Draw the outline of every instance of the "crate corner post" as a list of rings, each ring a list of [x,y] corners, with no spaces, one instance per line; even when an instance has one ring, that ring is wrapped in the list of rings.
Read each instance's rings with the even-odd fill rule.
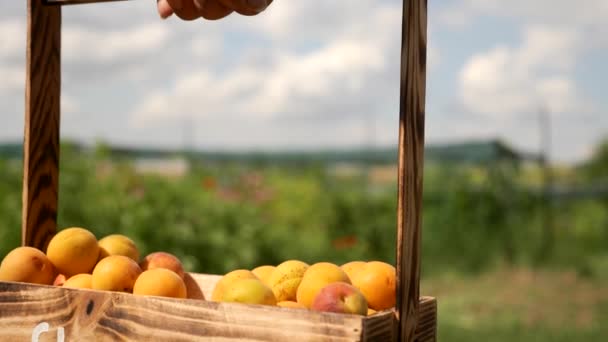
[[[402,16],[400,97],[399,118],[398,163],[397,240],[397,294],[396,311],[398,320],[397,329],[397,340],[401,342],[436,341],[436,329],[437,303],[435,298],[420,296],[421,241],[425,127],[426,74],[427,44],[427,0],[403,0]]]
[[[59,152],[61,70],[61,6],[47,6],[45,0],[27,0],[27,27],[25,105],[25,118],[23,148],[22,236],[22,245],[35,247],[44,250],[50,239],[56,231],[58,200]]]

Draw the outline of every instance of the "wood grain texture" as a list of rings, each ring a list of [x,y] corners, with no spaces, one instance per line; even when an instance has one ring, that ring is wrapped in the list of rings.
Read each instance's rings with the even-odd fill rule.
[[[437,302],[435,298],[431,297],[421,297],[419,303],[418,320],[414,335],[414,340],[418,342],[431,342],[436,341],[437,331]]]
[[[403,7],[401,69],[399,135],[398,170],[397,250],[397,313],[399,321],[398,341],[414,341],[417,327],[420,322],[419,301],[421,230],[424,146],[426,63],[427,0],[403,0]]]
[[[381,342],[392,341],[396,336],[397,321],[394,310],[384,311],[369,317],[312,312],[313,311],[272,307],[221,303],[199,300],[177,300],[164,298],[136,296],[122,293],[81,290],[0,281],[0,336],[7,341],[29,340],[35,326],[42,322],[49,323],[50,330],[42,335],[41,341],[55,341],[57,329],[63,327],[66,341],[201,341],[376,341]],[[423,297],[420,301],[420,322],[415,335],[417,341],[433,341],[435,337],[436,303],[435,298]],[[191,273],[189,278],[206,298],[211,297],[211,293],[220,276]]]
[[[41,0],[28,0],[28,19],[26,63],[26,93],[25,114],[23,187],[22,210],[22,244],[35,247],[44,250],[50,239],[56,231],[58,192],[59,144],[60,108],[60,78],[61,8],[44,6]]]
[[[0,281],[0,334],[5,341],[30,341],[34,327],[42,322],[47,322],[50,328],[40,341],[55,341],[57,328],[63,327],[66,341],[214,341],[376,341],[380,342],[390,341],[394,338],[397,324],[395,312],[390,310],[368,317],[352,315],[343,315],[277,307],[219,303],[201,300],[178,300],[165,298],[137,296],[121,293],[71,289]],[[190,274],[206,297],[209,298],[219,276],[212,275]],[[421,313],[431,312],[434,298],[421,298]],[[418,337],[430,336],[428,325],[416,332]]]

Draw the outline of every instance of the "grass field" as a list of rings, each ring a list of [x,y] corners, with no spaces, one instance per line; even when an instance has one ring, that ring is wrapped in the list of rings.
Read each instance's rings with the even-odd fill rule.
[[[158,174],[141,168],[142,164],[129,159],[110,158],[101,153],[89,154],[63,147],[58,224],[60,229],[74,225],[88,228],[100,237],[113,233],[122,233],[134,239],[144,254],[161,249],[180,256],[189,272],[222,274],[238,268],[248,268],[295,259],[308,262],[329,261],[338,264],[354,260],[378,260],[394,262],[395,254],[396,198],[393,166],[365,169],[345,169],[343,165],[270,166],[266,165],[194,163],[181,174]],[[465,165],[426,164],[423,212],[422,259],[423,280],[420,294],[437,297],[439,306],[438,341],[569,341],[608,341],[608,307],[608,198],[593,198],[554,201],[552,234],[548,235],[543,221],[545,208],[536,192],[539,170],[519,170],[503,164],[480,167]],[[0,160],[0,241],[0,259],[20,243],[22,172],[19,160]],[[559,174],[558,184],[585,183],[585,179],[578,176]],[[546,255],[541,253],[549,236],[553,251]]]
[[[438,297],[439,309],[438,341],[453,341],[552,341],[608,341],[608,289],[606,278],[583,278],[574,272],[562,271],[533,271],[529,269],[501,269],[477,276],[467,277],[457,274],[446,274],[424,280],[421,286],[421,293]]]

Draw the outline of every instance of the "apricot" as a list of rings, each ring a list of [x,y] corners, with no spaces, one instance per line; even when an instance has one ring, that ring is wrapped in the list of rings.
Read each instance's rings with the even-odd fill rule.
[[[277,306],[282,307],[288,308],[307,309],[304,305],[301,304],[294,301],[282,301],[277,303]]]
[[[260,280],[256,278],[254,279],[240,279],[231,283],[224,289],[221,301],[226,302],[234,302],[248,304],[270,305],[272,306],[276,305],[276,299],[271,289]]]
[[[56,286],[63,286],[64,282],[65,284],[66,279],[65,275],[61,274],[58,274],[55,278],[53,282],[53,285]]]
[[[82,273],[90,273],[97,263],[100,251],[97,239],[94,234],[84,228],[72,227],[60,231],[52,238],[48,245],[46,253],[49,259],[60,273],[69,278],[74,275]]]
[[[0,281],[6,281],[23,282],[36,284],[51,285],[54,281],[56,272],[54,266],[46,255],[41,251],[35,248],[26,246],[22,246],[11,250],[4,258],[0,264]]]
[[[93,275],[84,273],[82,274],[78,274],[73,276],[68,279],[67,279],[63,285],[63,287],[71,288],[86,289],[92,289],[92,276]]]
[[[295,301],[297,290],[302,280],[302,278],[309,266],[309,265],[301,261],[295,260],[288,260],[278,265],[269,277],[269,284],[278,302],[279,301]]]
[[[352,282],[352,278],[356,272],[360,271],[366,263],[367,262],[361,261],[352,261],[342,265],[341,267],[349,277]]]
[[[185,273],[183,279],[184,282],[186,287],[187,294],[187,298],[190,299],[204,300],[206,299],[204,294],[200,286],[194,278],[193,278],[191,274],[187,273]]]
[[[99,261],[92,273],[92,288],[96,290],[101,290],[123,292],[132,292],[136,280],[142,272],[138,264],[130,258],[120,255],[111,255]]]
[[[223,298],[224,290],[235,281],[246,279],[260,279],[254,274],[248,270],[243,269],[239,269],[230,272],[224,275],[216,284],[212,293],[211,301],[219,301]]]
[[[320,262],[312,265],[307,269],[303,276],[297,291],[296,296],[297,302],[308,308],[311,308],[313,301],[322,288],[334,282],[343,282],[348,284],[352,284],[347,274],[337,265],[327,262]]]
[[[174,272],[163,268],[149,269],[141,273],[135,282],[133,289],[133,294],[138,295],[167,297],[187,299],[187,289],[183,279]]]
[[[158,268],[162,268],[170,270],[174,272],[183,279],[185,274],[184,268],[182,263],[179,258],[169,252],[154,252],[149,254],[144,258],[140,264],[142,271],[144,271]]]
[[[367,315],[368,309],[368,304],[363,294],[355,287],[350,284],[342,282],[334,282],[322,288],[315,298],[310,309],[317,311],[341,313],[348,314]]]
[[[99,259],[102,259],[110,255],[121,255],[126,256],[132,259],[136,262],[139,262],[139,251],[136,245],[133,240],[128,237],[124,235],[118,234],[113,234],[105,237],[99,240],[98,244],[100,248],[100,254]]]
[[[376,313],[377,313],[377,311],[371,308],[368,308],[367,312],[367,316],[370,316]]]
[[[265,265],[254,268],[251,272],[258,277],[261,281],[270,286],[269,281],[270,276],[275,269],[277,267],[268,265]]]
[[[387,263],[378,261],[372,261],[364,264],[360,271],[354,273],[351,279],[353,285],[361,291],[367,299],[369,307],[377,311],[388,309],[395,306],[396,298],[396,271],[395,267]]]

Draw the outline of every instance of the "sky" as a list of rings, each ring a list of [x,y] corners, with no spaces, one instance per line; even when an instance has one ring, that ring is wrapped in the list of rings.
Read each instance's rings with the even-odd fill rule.
[[[62,99],[61,136],[89,143],[101,140],[120,145],[241,150],[269,150],[335,148],[358,146],[395,146],[398,135],[401,0],[275,0],[265,12],[252,18],[234,14],[220,21],[180,21],[176,16],[163,21],[157,15],[154,1],[132,1],[63,7],[62,46]],[[428,61],[425,135],[427,144],[498,138],[518,149],[534,153],[540,149],[539,112],[546,111],[551,119],[551,159],[556,162],[576,162],[588,157],[602,137],[608,136],[608,24],[608,0],[567,1],[563,0],[430,0],[428,11]],[[0,13],[0,142],[23,139],[25,69],[26,1],[3,1]]]

